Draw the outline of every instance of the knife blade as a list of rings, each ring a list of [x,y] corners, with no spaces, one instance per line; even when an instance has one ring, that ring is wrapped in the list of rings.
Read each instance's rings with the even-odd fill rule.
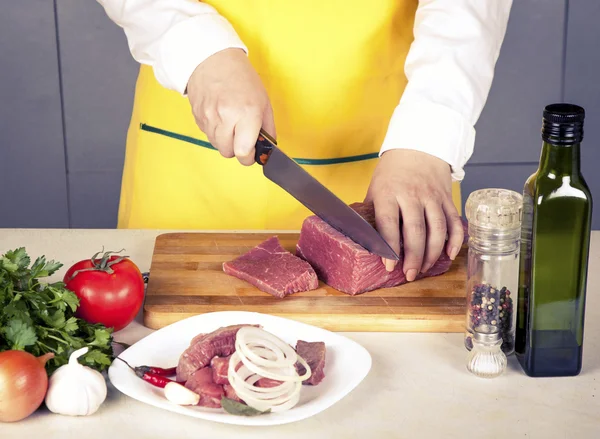
[[[366,220],[313,177],[277,147],[276,141],[267,133],[261,129],[256,143],[255,154],[255,161],[262,166],[264,176],[281,187],[311,211],[340,232],[372,253],[391,260],[400,260],[395,252],[377,231]]]

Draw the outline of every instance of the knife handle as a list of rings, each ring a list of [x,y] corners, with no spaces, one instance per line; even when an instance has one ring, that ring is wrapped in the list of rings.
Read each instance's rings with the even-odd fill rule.
[[[267,133],[261,128],[255,147],[255,161],[259,164],[265,166],[270,156],[274,146],[276,146],[276,141]]]

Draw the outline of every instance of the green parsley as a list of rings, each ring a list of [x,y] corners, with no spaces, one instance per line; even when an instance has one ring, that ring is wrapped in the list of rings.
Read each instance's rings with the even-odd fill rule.
[[[38,279],[50,276],[63,266],[60,262],[46,261],[44,256],[38,257],[30,267],[31,261],[24,248],[19,248],[0,255],[0,352],[13,349],[26,351],[36,356],[51,352],[56,355],[45,365],[49,375],[59,367],[67,363],[71,352],[88,345],[90,351],[80,358],[80,363],[102,372],[110,365],[113,358],[112,341],[112,329],[99,324],[91,324],[74,316],[80,301],[61,281],[50,284],[41,283]]]

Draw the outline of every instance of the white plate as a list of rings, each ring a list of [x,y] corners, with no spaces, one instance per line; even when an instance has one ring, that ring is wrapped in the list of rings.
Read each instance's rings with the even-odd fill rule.
[[[171,411],[198,418],[230,424],[247,425],[278,425],[302,420],[319,413],[331,406],[348,394],[365,378],[371,367],[371,357],[367,350],[357,343],[347,338],[323,329],[288,319],[257,313],[237,312],[216,312],[199,315],[174,323],[151,334],[133,345],[119,355],[133,366],[143,365],[170,367],[177,365],[179,357],[188,346],[192,338],[200,333],[206,333],[227,325],[240,324],[260,324],[265,329],[293,346],[299,338],[305,341],[323,341],[326,345],[326,354],[325,377],[318,386],[303,386],[300,401],[295,407],[287,411],[250,417],[231,415],[222,410],[192,406],[180,406],[170,403],[163,395],[163,390],[147,383],[139,378],[121,361],[115,359],[108,372],[110,380],[115,387],[126,395],[148,404]]]

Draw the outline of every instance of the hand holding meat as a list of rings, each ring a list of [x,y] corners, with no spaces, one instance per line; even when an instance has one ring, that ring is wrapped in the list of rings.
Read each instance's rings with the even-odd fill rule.
[[[408,281],[413,281],[420,272],[424,273],[435,263],[444,249],[452,261],[459,251],[463,242],[464,234],[462,223],[452,200],[450,166],[440,159],[420,151],[398,149],[384,152],[375,170],[366,199],[374,203],[377,229],[396,252],[400,252],[401,232],[404,252],[403,271]],[[385,260],[387,271],[393,271],[395,262]],[[449,239],[446,244],[446,233]]]
[[[215,54],[208,58],[197,67],[190,78],[187,89],[188,96],[197,125],[207,136],[212,145],[226,158],[236,157],[244,166],[254,164],[254,148],[261,126],[272,136],[276,135],[272,108],[265,89],[258,75],[241,49],[226,49]]]

